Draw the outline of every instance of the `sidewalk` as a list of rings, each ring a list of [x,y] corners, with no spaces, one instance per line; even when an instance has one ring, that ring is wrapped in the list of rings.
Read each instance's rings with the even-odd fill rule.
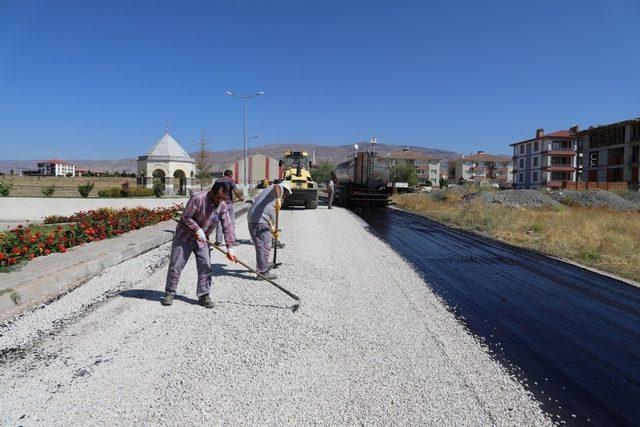
[[[171,220],[105,240],[81,245],[70,249],[65,253],[56,253],[34,259],[17,271],[0,274],[0,325],[28,310],[49,301],[80,285],[106,268],[135,257],[172,240],[176,225],[175,221]],[[246,213],[250,204],[236,204],[235,213],[236,217]]]

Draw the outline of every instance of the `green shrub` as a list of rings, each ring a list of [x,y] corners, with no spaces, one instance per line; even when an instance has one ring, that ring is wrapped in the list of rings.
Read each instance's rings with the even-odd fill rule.
[[[162,181],[158,179],[154,179],[153,186],[153,192],[156,197],[162,197],[164,194],[164,183],[162,183]]]
[[[0,195],[1,197],[5,197],[9,195],[12,189],[12,185],[13,184],[9,183],[0,182]]]
[[[43,196],[47,197],[51,197],[55,192],[55,186],[48,186],[50,187],[46,187],[42,188],[41,193],[42,191]]]
[[[98,192],[98,197],[105,198],[137,197],[150,197],[156,195],[153,189],[142,188],[134,187],[130,187],[124,192],[122,188],[116,187],[100,190]]]
[[[48,216],[43,220],[43,224],[54,224],[61,223],[70,222],[70,218],[66,216],[54,215],[50,215],[52,216]]]
[[[446,179],[440,178],[439,180],[439,184],[441,188],[444,188],[448,186],[448,180]]]
[[[94,184],[92,183],[86,183],[88,184],[78,186],[78,191],[83,198],[86,198],[94,188]]]
[[[126,181],[121,184],[121,188],[120,193],[122,197],[129,197],[130,195],[130,186],[128,181]]]

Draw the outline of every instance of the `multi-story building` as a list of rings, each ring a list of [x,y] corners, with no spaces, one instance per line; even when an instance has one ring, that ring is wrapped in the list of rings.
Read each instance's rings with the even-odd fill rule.
[[[513,165],[510,157],[488,154],[483,151],[478,151],[477,153],[450,160],[448,166],[448,178],[450,183],[454,184],[463,181],[472,181],[480,183],[485,182],[497,183],[502,188],[507,188],[511,186]]]
[[[582,181],[589,182],[610,182],[627,183],[629,188],[637,189],[639,180],[640,154],[640,118],[633,119],[586,129],[578,133],[578,140],[582,154]]]
[[[537,129],[535,138],[522,141],[512,144],[514,165],[513,174],[513,186],[517,189],[536,189],[542,187],[559,188],[564,186],[566,182],[576,181],[577,173],[577,125],[568,130],[562,130],[548,134],[544,134],[544,129]]]
[[[415,168],[419,184],[423,185],[431,183],[432,186],[437,187],[439,186],[440,171],[440,158],[428,156],[407,150],[401,152],[389,153],[386,157],[391,165],[409,164]]]
[[[68,174],[75,175],[75,165],[70,164],[62,160],[56,159],[51,159],[44,162],[37,163],[39,175],[58,176],[65,176]]]

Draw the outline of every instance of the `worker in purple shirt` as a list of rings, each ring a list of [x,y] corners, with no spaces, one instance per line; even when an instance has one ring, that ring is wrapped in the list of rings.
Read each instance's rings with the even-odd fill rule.
[[[223,177],[217,179],[216,182],[223,182],[227,187],[227,191],[225,201],[228,205],[232,224],[232,233],[234,237],[235,246],[239,245],[235,231],[235,221],[232,191],[240,202],[244,202],[244,199],[237,189],[236,183],[233,177],[233,172],[230,170],[225,170]],[[222,243],[223,237],[223,231],[220,222],[216,229],[216,234],[215,245],[219,247]]]
[[[232,231],[232,222],[229,210],[229,205],[224,201],[226,194],[226,185],[221,182],[216,182],[210,191],[197,193],[189,199],[176,228],[173,240],[169,266],[166,280],[165,295],[161,300],[161,305],[170,306],[173,302],[181,273],[192,252],[195,254],[198,275],[197,286],[197,293],[199,304],[207,308],[213,308],[214,304],[209,295],[211,288],[211,275],[210,252],[208,244],[208,236],[220,223],[224,233],[227,249],[227,257],[231,262],[236,262],[236,258],[231,248],[234,244],[234,237]]]

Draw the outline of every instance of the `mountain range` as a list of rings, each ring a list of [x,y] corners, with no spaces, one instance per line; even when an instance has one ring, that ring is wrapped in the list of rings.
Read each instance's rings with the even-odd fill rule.
[[[290,144],[282,144],[262,145],[251,148],[254,154],[261,154],[278,159],[282,157],[283,153],[288,150],[301,151],[307,151],[312,158],[314,151],[316,163],[327,162],[335,164],[345,161],[354,151],[354,145],[341,145],[335,146],[292,143]],[[136,172],[136,158],[129,159],[107,160],[63,159],[73,164],[95,171],[125,171],[129,173]],[[403,146],[388,144],[376,144],[376,151],[382,155],[400,151],[407,148],[413,152],[442,159],[444,168],[449,160],[461,156],[460,154],[452,151],[416,146]],[[220,171],[227,168],[236,161],[242,159],[243,149],[222,151],[207,151],[207,158],[214,171]],[[0,172],[7,173],[12,169],[17,173],[18,170],[31,170],[37,168],[37,162],[43,160],[0,160]],[[359,150],[364,150],[370,147],[369,141],[359,143]],[[189,154],[195,158],[199,153],[193,152]]]

